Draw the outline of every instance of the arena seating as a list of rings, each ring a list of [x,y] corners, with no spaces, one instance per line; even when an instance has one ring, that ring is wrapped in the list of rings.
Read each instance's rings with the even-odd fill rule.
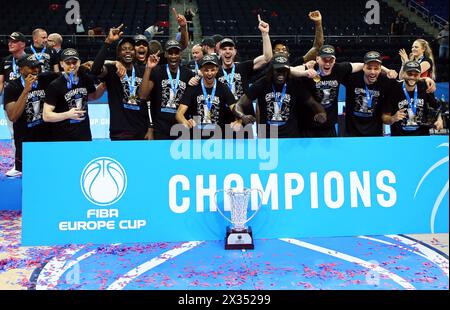
[[[437,15],[444,19],[448,20],[449,14],[449,1],[447,0],[420,0],[422,1],[417,1],[420,5],[424,7],[430,11],[430,17],[434,15]]]
[[[241,59],[249,59],[260,55],[262,51],[259,31],[257,27],[257,13],[271,24],[271,38],[277,37],[286,39],[293,55],[298,56],[303,55],[312,45],[314,33],[314,25],[307,17],[308,12],[318,9],[322,12],[325,42],[336,46],[338,54],[338,61],[359,61],[366,50],[373,49],[383,52],[386,65],[398,70],[400,62],[398,51],[401,47],[409,50],[415,38],[423,37],[431,42],[435,56],[439,49],[433,38],[424,36],[423,30],[412,24],[408,24],[408,36],[387,38],[391,23],[395,18],[396,12],[380,0],[381,18],[379,25],[369,25],[363,21],[367,11],[364,0],[346,0],[345,3],[326,0],[305,1],[289,0],[278,1],[274,0],[231,0],[223,1],[197,0],[203,35],[207,36],[217,33],[233,37],[236,41]],[[65,18],[66,12],[64,0],[47,0],[39,1],[40,5],[30,5],[30,0],[15,0],[13,4],[2,7],[2,18],[0,22],[1,33],[6,35],[14,31],[20,31],[29,36],[34,28],[41,27],[49,32],[56,32],[64,34],[64,47],[76,47],[84,60],[93,59],[101,46],[103,38],[74,37],[75,27],[67,25]],[[126,36],[141,33],[150,25],[156,22],[168,24],[171,0],[79,0],[83,24],[86,31],[95,27],[100,27],[106,32],[110,27],[125,23],[124,32]],[[438,81],[448,81],[448,62],[439,61],[437,68]],[[0,58],[7,55],[7,36],[0,36]],[[423,0],[424,4],[432,6],[438,3],[449,6],[447,1]],[[164,27],[164,34],[158,38],[164,43],[168,36],[168,27]],[[109,57],[114,57],[114,52]]]

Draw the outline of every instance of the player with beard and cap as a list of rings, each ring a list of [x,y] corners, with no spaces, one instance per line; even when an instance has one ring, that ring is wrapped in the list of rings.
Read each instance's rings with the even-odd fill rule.
[[[220,53],[220,45],[221,41],[225,38],[223,36],[219,34],[216,34],[211,37],[212,41],[213,39],[214,45],[214,52],[219,55]]]
[[[152,112],[152,117],[154,124],[154,138],[158,140],[165,140],[178,138],[170,135],[171,127],[177,123],[175,116],[181,100],[187,88],[189,80],[193,77],[193,73],[186,68],[180,65],[181,59],[181,46],[177,40],[168,40],[165,45],[165,57],[168,64],[156,66],[156,62],[154,58],[150,59],[145,70],[140,95],[140,99],[147,99],[151,92]]]
[[[206,55],[217,54],[215,49],[215,45],[214,40],[210,37],[206,37],[205,39],[204,37],[200,44],[201,45],[203,54]]]
[[[81,63],[79,54],[76,49],[69,48],[62,51],[60,64],[63,68],[64,72],[57,78],[51,82],[46,91],[46,95],[43,110],[43,121],[52,123],[52,139],[56,141],[91,141],[92,139],[88,109],[88,100],[96,100],[102,96],[105,90],[102,84],[96,88],[93,79],[80,69]]]
[[[149,55],[149,43],[145,35],[144,35],[139,34],[134,36],[135,46],[135,54],[136,62],[141,65],[145,65],[147,61],[147,59]]]
[[[440,113],[436,116],[432,115],[431,109],[437,110],[439,108],[433,93],[427,93],[426,89],[427,85],[424,81],[420,81],[421,69],[420,63],[416,61],[408,61],[403,65],[402,70],[404,73],[404,80],[395,82],[390,91],[387,103],[384,107],[382,118],[384,123],[391,126],[391,136],[426,136],[430,135],[429,131],[432,126],[439,131],[443,128],[443,121]]]
[[[12,80],[6,85],[4,98],[6,114],[13,123],[14,129],[14,142],[16,150],[15,155],[15,168],[18,172],[18,176],[22,170],[22,146],[23,142],[49,141],[51,136],[49,124],[44,123],[42,116],[44,103],[46,95],[46,90],[51,81],[60,76],[56,73],[50,72],[41,74],[41,64],[30,55],[24,54],[16,62],[19,77]]]
[[[315,36],[312,48],[303,56],[291,62],[292,66],[297,66],[308,63],[308,61],[315,60],[318,53],[324,42],[324,37],[322,23],[322,17],[319,11],[314,11],[309,13],[310,20],[314,22],[315,26]],[[272,45],[273,47],[273,53],[285,53],[290,57],[289,48],[284,40],[275,40]]]
[[[147,102],[140,100],[138,95],[144,73],[144,66],[135,63],[135,56],[136,52],[134,39],[128,38],[122,38],[122,25],[118,27],[110,29],[109,33],[102,48],[97,55],[92,68],[92,73],[106,82],[108,93],[108,100],[110,112],[110,136],[111,140],[141,140],[149,138],[150,125],[148,111]],[[117,45],[117,61],[121,63],[126,69],[126,74],[121,78],[117,73],[116,66],[109,64],[105,64],[105,58],[112,44],[120,39]]]
[[[199,63],[202,58],[204,55],[202,48],[199,44],[197,44],[193,46],[191,51],[193,60],[189,62],[187,66],[194,74],[194,75],[198,75],[199,73]]]
[[[217,74],[219,70],[219,60],[216,55],[205,55],[201,61],[202,79],[198,86],[188,87],[180,103],[176,116],[176,120],[187,128],[191,129],[196,128],[200,130],[199,138],[223,138],[225,132],[226,114],[230,112],[229,108],[235,104],[235,100],[233,95],[227,86],[216,79]]]
[[[309,78],[303,78],[304,83],[316,101],[322,104],[326,111],[327,115],[327,120],[323,125],[313,121],[314,111],[303,105],[299,110],[300,124],[303,137],[337,137],[336,125],[338,117],[338,97],[340,84],[351,74],[362,70],[365,63],[352,63],[346,62],[340,63],[336,63],[335,48],[330,45],[325,45],[320,49],[319,54],[316,58],[316,64],[314,68],[317,72],[313,79]],[[398,75],[394,70],[390,70],[382,66],[382,71],[390,78],[394,78]]]
[[[382,57],[380,53],[375,51],[370,51],[365,54],[363,70],[352,74],[342,82],[346,88],[346,92],[345,135],[352,137],[375,136],[383,136],[383,124],[381,116],[386,99],[387,93],[393,82],[392,80],[381,74],[382,70]]]
[[[270,133],[275,129],[278,133],[277,137],[282,138],[294,138],[300,136],[298,124],[297,111],[298,106],[303,105],[307,105],[315,112],[314,121],[323,123],[326,119],[326,114],[324,108],[317,102],[313,98],[299,79],[292,78],[290,74],[290,68],[287,56],[283,53],[274,54],[274,55],[266,77],[263,78],[254,83],[240,99],[236,105],[234,111],[236,118],[241,119],[244,125],[251,123],[256,119],[251,115],[244,115],[245,106],[251,106],[253,100],[258,99],[256,109],[257,123],[266,125],[266,138],[271,138]]]
[[[26,40],[25,36],[19,32],[14,32],[9,35],[8,41],[8,49],[11,54],[7,56],[1,61],[0,66],[0,95],[3,93],[4,89],[9,82],[14,80],[20,77],[20,72],[19,68],[17,64],[18,59],[25,54],[24,49],[25,51]],[[13,149],[15,154],[15,148],[14,135],[13,124],[7,116],[6,119],[11,136]],[[20,175],[20,171],[16,170],[14,166],[13,168],[6,172],[5,176],[12,177]]]
[[[32,36],[33,43],[27,48],[25,49],[25,53],[34,55],[35,59],[41,63],[42,68],[42,72],[46,72],[50,71],[59,72],[59,66],[57,54],[56,50],[46,45],[48,40],[47,33],[44,29],[38,28],[33,31]]]

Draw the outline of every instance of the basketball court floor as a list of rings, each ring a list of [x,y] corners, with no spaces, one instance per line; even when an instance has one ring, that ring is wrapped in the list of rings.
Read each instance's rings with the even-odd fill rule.
[[[255,251],[224,250],[224,241],[191,241],[171,243],[112,244],[104,245],[69,245],[54,247],[20,247],[21,215],[16,211],[0,211],[0,289],[41,290],[139,290],[143,289],[158,290],[306,290],[316,289],[339,290],[449,290],[448,245],[448,234],[409,236],[398,235],[318,238],[255,240]]]

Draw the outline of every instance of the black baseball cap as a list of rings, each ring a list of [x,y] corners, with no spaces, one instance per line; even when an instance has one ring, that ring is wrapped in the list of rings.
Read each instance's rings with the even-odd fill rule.
[[[219,47],[222,48],[226,46],[233,46],[234,48],[235,44],[234,41],[232,39],[228,38],[224,38],[224,39],[220,41],[220,43]]]
[[[219,34],[216,34],[211,37],[214,42],[214,45],[222,41],[224,38],[223,36]]]
[[[125,43],[129,43],[133,45],[134,47],[136,44],[136,43],[134,39],[130,37],[125,37],[123,38],[119,41],[117,46],[119,47],[120,46],[124,44]]]
[[[173,48],[178,49],[179,49],[181,52],[182,48],[180,44],[177,40],[175,40],[171,39],[173,40],[168,40],[165,45],[165,51],[167,51]]]
[[[288,58],[284,53],[276,53],[275,55],[274,53],[272,60],[272,64],[274,69],[288,69],[290,68],[290,64]]]
[[[64,61],[68,60],[69,59],[73,59],[80,60],[79,54],[78,51],[72,48],[67,48],[66,50],[65,48],[61,54],[61,60]]]
[[[335,48],[331,45],[324,45],[320,48],[319,52],[319,56],[323,58],[329,57],[333,57],[336,58],[335,53]]]
[[[9,35],[10,40],[11,39],[17,41],[25,42],[26,44],[26,39],[24,35],[20,32],[14,32]]]
[[[382,58],[380,53],[376,51],[368,51],[364,56],[364,63],[366,64],[370,62],[377,62],[381,64],[382,62]]]
[[[205,66],[207,64],[212,64],[218,67],[219,65],[219,61],[218,57],[214,54],[212,55],[207,55],[203,56],[203,57],[200,62],[201,63],[201,67]]]
[[[17,61],[17,65],[20,67],[22,67],[27,66],[31,68],[34,67],[38,67],[41,65],[39,61],[31,54],[24,54],[24,55],[20,57]]]
[[[215,44],[213,39],[209,37],[207,37],[202,40],[200,45],[203,46],[207,46],[213,48],[215,47]]]
[[[419,62],[415,61],[409,61],[404,64],[403,69],[404,72],[414,71],[420,73],[421,73],[421,68]]]
[[[148,47],[149,43],[146,36],[141,34],[136,34],[138,35],[135,35],[133,39],[134,39],[136,46],[138,42],[144,42]]]

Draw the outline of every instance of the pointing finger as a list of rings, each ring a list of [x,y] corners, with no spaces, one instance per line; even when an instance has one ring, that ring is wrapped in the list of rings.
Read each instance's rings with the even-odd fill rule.
[[[260,23],[261,22],[261,18],[259,13],[257,16],[258,16],[258,22]]]
[[[176,10],[176,8],[173,8],[172,10],[176,17],[177,18],[178,18],[178,14]]]

